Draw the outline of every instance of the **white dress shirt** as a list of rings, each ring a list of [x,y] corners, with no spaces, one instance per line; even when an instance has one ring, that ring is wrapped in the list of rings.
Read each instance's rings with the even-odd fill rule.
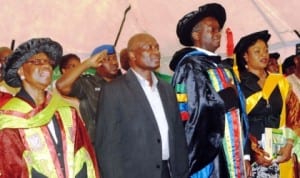
[[[156,120],[156,122],[158,126],[161,138],[162,148],[162,160],[168,160],[169,158],[169,138],[168,131],[169,129],[165,113],[159,93],[157,86],[158,81],[156,77],[152,72],[152,76],[153,84],[151,87],[149,82],[136,72],[132,69],[138,80],[146,96],[151,107]]]

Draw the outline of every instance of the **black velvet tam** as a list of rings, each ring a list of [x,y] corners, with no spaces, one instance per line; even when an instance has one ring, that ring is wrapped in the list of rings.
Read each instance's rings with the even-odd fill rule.
[[[57,42],[53,41],[49,38],[35,38],[27,41],[18,46],[14,51],[8,58],[8,61],[5,70],[5,76],[4,78],[7,84],[13,87],[20,87],[21,85],[21,80],[18,75],[17,71],[29,58],[38,53],[43,52],[51,59],[55,61],[55,64],[58,64],[63,52],[62,46]]]
[[[194,26],[201,20],[206,17],[214,17],[218,21],[221,28],[223,28],[224,24],[226,20],[226,13],[224,8],[222,5],[215,3],[210,3],[199,7],[198,10],[190,12],[181,18],[178,23],[176,32],[181,44],[187,46],[192,46],[193,42],[191,38],[191,33]]]
[[[271,36],[267,30],[263,30],[258,32],[252,33],[241,38],[235,47],[234,51],[236,55],[237,64],[240,71],[244,71],[246,68],[245,69],[246,62],[244,58],[244,55],[248,48],[256,43],[259,39],[265,41],[263,42],[267,43]]]

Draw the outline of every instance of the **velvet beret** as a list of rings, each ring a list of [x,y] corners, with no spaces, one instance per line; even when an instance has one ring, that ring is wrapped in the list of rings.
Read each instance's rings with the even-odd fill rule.
[[[105,50],[107,50],[107,54],[109,55],[116,54],[115,49],[116,48],[112,45],[106,44],[107,45],[102,45],[97,47],[92,51],[91,56],[95,55],[96,54]]]
[[[225,10],[223,6],[217,3],[210,3],[199,7],[198,10],[193,11],[187,14],[180,19],[177,25],[177,27],[176,32],[178,37],[181,44],[187,46],[192,46],[193,44],[192,37],[191,39],[191,34],[192,30],[196,24],[204,18],[207,17],[214,17],[218,21],[221,28],[223,28],[224,24],[226,20],[226,14]]]
[[[5,75],[4,79],[7,84],[13,87],[20,87],[21,85],[21,81],[19,77],[17,72],[20,67],[31,57],[36,54],[43,52],[51,59],[56,63],[54,64],[58,64],[63,52],[62,46],[57,42],[52,40],[49,38],[35,38],[27,41],[19,45],[8,58],[8,61],[5,70]]]
[[[258,32],[252,33],[241,38],[240,39],[238,43],[236,45],[234,51],[236,55],[237,64],[240,71],[245,70],[246,60],[245,62],[244,55],[246,51],[247,51],[249,47],[255,44],[259,39],[262,40],[267,43],[271,36],[267,30],[263,30]]]

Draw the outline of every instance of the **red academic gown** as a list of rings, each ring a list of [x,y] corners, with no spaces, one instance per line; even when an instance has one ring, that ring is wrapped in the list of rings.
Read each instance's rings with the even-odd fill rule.
[[[5,128],[1,130],[0,126],[0,178],[13,178],[15,177],[28,178],[31,173],[31,177],[41,177],[39,176],[33,176],[36,174],[32,170],[28,170],[28,165],[24,158],[23,154],[26,149],[22,136],[20,129],[9,128]],[[80,148],[84,147],[87,151],[92,161],[93,166],[95,170],[96,177],[100,177],[98,167],[94,150],[91,143],[82,119],[78,116],[77,112],[72,107],[72,116],[75,117],[75,122],[76,128],[72,131],[75,131],[75,136],[74,145],[74,155]],[[65,132],[61,129],[63,123],[58,112],[55,112],[54,116],[52,120],[56,119],[56,123],[60,128],[60,134],[61,136],[57,139],[62,139],[66,137]],[[21,95],[23,100],[24,98],[28,99],[28,95],[23,93]],[[72,168],[66,167],[65,166],[64,171]],[[68,161],[66,157],[64,157],[64,162]],[[64,150],[65,144],[60,149]],[[74,175],[77,177],[82,177],[79,175]],[[41,127],[47,128],[47,125]],[[54,150],[54,153],[57,153],[57,150]],[[65,177],[63,176],[57,176],[60,177]],[[45,175],[41,175],[42,177]]]
[[[11,97],[12,99],[12,95],[8,93],[0,91],[0,107],[6,103]]]

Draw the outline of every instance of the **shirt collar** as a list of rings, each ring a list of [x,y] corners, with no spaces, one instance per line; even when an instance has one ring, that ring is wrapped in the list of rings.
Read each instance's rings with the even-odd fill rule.
[[[138,73],[133,69],[131,69],[135,75],[136,75],[138,80],[141,85],[146,86],[150,86],[149,81],[145,79]],[[153,72],[151,72],[151,76],[153,81],[153,86],[151,87],[156,87],[158,82],[158,81],[156,77]]]
[[[241,79],[247,80],[251,80],[255,82],[257,82],[260,78],[256,75],[253,73],[246,70],[242,72],[241,73]],[[267,77],[269,75],[268,71],[267,73],[266,71]]]
[[[194,46],[191,48],[193,48],[204,53],[209,56],[218,56],[218,55],[210,51],[206,50],[205,49]]]

